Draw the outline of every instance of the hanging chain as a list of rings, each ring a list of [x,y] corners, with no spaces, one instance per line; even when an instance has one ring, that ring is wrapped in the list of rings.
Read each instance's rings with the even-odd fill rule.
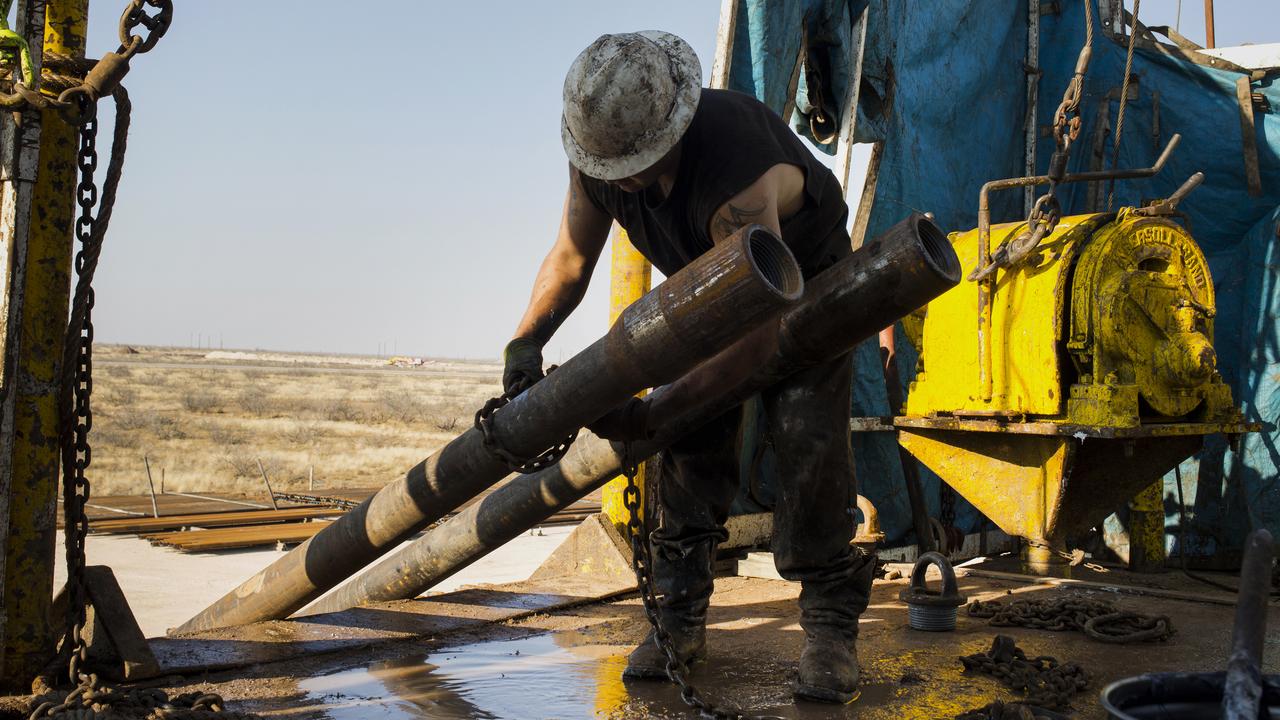
[[[94,289],[86,284],[85,290],[76,289],[84,309],[79,328],[74,328],[76,348],[75,363],[72,373],[72,415],[64,421],[63,462],[64,530],[67,568],[68,614],[64,646],[70,653],[68,672],[71,683],[81,682],[87,658],[87,645],[83,637],[87,605],[84,585],[85,541],[89,525],[85,509],[92,492],[86,472],[92,460],[88,435],[92,425],[92,351],[93,329],[91,314],[94,303]],[[74,232],[81,246],[75,257],[75,267],[78,278],[85,278],[86,249],[91,247],[95,219],[93,213],[98,200],[98,189],[93,178],[98,161],[96,146],[97,120],[90,120],[80,127],[77,161],[79,180],[76,191],[76,201],[80,209]]]
[[[718,707],[708,702],[688,680],[689,667],[678,659],[670,633],[664,627],[658,612],[658,604],[652,576],[652,551],[642,512],[640,489],[636,479],[639,471],[637,464],[632,461],[631,443],[627,442],[624,449],[622,473],[627,482],[623,493],[623,503],[628,513],[627,531],[632,550],[632,564],[646,617],[652,627],[654,640],[666,659],[665,669],[669,678],[679,686],[681,701],[697,711],[700,717],[715,720],[756,720],[757,716],[747,715],[735,709]]]
[[[576,439],[578,431],[573,431],[563,440],[532,458],[520,458],[505,448],[497,438],[493,428],[492,419],[496,412],[511,402],[515,395],[504,392],[500,395],[489,400],[475,414],[474,427],[482,433],[483,445],[490,454],[507,466],[510,471],[522,474],[533,474],[558,463]],[[552,365],[547,368],[547,374],[553,372],[558,366]]]
[[[972,279],[984,279],[994,274],[997,268],[1013,268],[1030,256],[1038,245],[1055,230],[1062,216],[1062,209],[1057,196],[1058,186],[1065,176],[1071,146],[1079,136],[1081,129],[1080,103],[1083,97],[1084,81],[1091,58],[1093,35],[1093,0],[1084,0],[1085,30],[1085,41],[1079,52],[1074,72],[1054,113],[1053,132],[1055,150],[1050,159],[1047,174],[1049,180],[1048,189],[1035,203],[1027,219],[1027,229],[994,252],[989,264],[973,274]]]

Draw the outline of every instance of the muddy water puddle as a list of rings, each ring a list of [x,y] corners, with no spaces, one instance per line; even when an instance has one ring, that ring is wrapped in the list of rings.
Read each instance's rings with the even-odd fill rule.
[[[673,685],[654,682],[622,682],[621,676],[629,646],[581,644],[582,637],[563,633],[536,635],[514,640],[497,640],[449,648],[426,655],[407,656],[305,680],[299,684],[316,708],[332,720],[432,720],[520,720],[598,718],[691,718]],[[861,711],[882,705],[896,696],[894,687],[869,686],[855,703],[843,707],[793,702],[786,683],[786,666],[727,658],[706,662],[695,675],[696,685],[710,700],[727,702],[750,713],[796,720],[820,720],[858,717]]]

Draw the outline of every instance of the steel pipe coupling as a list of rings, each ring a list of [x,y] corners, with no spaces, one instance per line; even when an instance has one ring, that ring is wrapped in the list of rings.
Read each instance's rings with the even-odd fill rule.
[[[827,352],[831,337],[859,337],[876,332],[925,305],[959,282],[961,274],[959,259],[941,229],[924,214],[915,213],[868,242],[854,254],[861,262],[843,262],[810,281],[805,300],[783,316],[780,341],[782,354],[790,357],[821,358]]]

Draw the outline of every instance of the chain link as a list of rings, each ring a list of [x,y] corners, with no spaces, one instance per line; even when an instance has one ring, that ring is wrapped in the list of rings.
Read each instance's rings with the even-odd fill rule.
[[[763,720],[758,716],[748,715],[736,709],[717,706],[707,701],[688,679],[689,667],[678,659],[671,635],[664,627],[658,611],[657,596],[652,577],[652,552],[641,507],[640,489],[636,479],[639,472],[638,464],[633,462],[631,443],[626,441],[624,447],[622,472],[626,482],[623,494],[623,504],[628,513],[627,529],[632,551],[632,563],[645,614],[653,630],[654,641],[666,659],[665,669],[670,680],[678,685],[681,700],[696,711],[700,717],[712,720]]]
[[[118,52],[127,57],[136,54],[142,54],[150,51],[165,34],[171,25],[173,9],[171,0],[130,0],[121,16],[118,27],[120,46]],[[148,31],[145,36],[137,35],[132,32],[141,25]],[[147,6],[158,9],[155,15],[149,15],[146,11]]]
[[[973,601],[966,607],[968,616],[989,619],[989,624],[996,627],[1026,627],[1051,631],[1079,631],[1098,641],[1119,644],[1166,640],[1175,633],[1170,618],[1162,615],[1148,615],[1120,610],[1111,600],[1066,596],[1053,599],[1018,599],[1006,604],[999,601]]]
[[[1088,673],[1076,663],[1061,663],[1055,658],[1045,655],[1028,658],[1023,650],[1017,647],[1013,638],[997,634],[989,651],[960,657],[965,669],[992,675],[1009,687],[1025,694],[1027,703],[1051,709],[1068,708],[1073,695],[1087,688],[1090,679]]]
[[[68,576],[67,585],[69,601],[64,647],[70,651],[68,673],[70,682],[77,683],[85,678],[84,667],[87,660],[87,645],[83,637],[87,603],[84,585],[85,543],[89,522],[85,509],[92,491],[86,474],[93,458],[88,436],[92,425],[92,351],[93,327],[91,314],[94,303],[92,286],[79,282],[77,289],[83,312],[79,327],[75,329],[76,356],[72,378],[72,416],[64,421],[63,462],[64,528]],[[80,210],[73,229],[81,247],[74,258],[77,276],[85,278],[86,249],[91,247],[95,218],[93,213],[99,197],[94,175],[98,162],[96,146],[97,121],[91,120],[80,127],[79,146],[76,163],[79,174],[75,200]]]
[[[1080,103],[1083,97],[1084,80],[1090,62],[1093,36],[1093,23],[1092,0],[1084,0],[1086,39],[1079,53],[1073,74],[1054,113],[1053,132],[1055,151],[1050,159],[1047,174],[1049,180],[1047,192],[1038,198],[1027,220],[1027,229],[997,250],[987,265],[972,275],[970,279],[983,280],[993,275],[997,268],[1014,268],[1030,256],[1043,239],[1054,232],[1062,216],[1062,211],[1057,195],[1058,185],[1065,176],[1071,146],[1079,136],[1081,129]]]
[[[495,413],[514,399],[514,395],[505,392],[487,401],[475,415],[474,427],[482,433],[483,444],[488,452],[514,472],[522,474],[533,474],[558,463],[577,438],[578,430],[573,431],[565,439],[532,458],[520,458],[506,449],[497,438],[493,430],[492,419]],[[550,365],[547,370],[548,375],[556,369],[557,365]]]
[[[983,707],[966,711],[954,716],[954,720],[1062,720],[1063,716],[1057,713],[1035,706],[1022,703],[1000,701],[996,700]]]

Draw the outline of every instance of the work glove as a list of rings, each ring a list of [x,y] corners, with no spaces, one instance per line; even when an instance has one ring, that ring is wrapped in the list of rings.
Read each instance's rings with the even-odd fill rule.
[[[633,398],[586,426],[596,435],[609,441],[624,442],[650,439],[648,424],[649,404],[640,398]]]
[[[503,351],[504,367],[502,379],[504,392],[508,397],[514,397],[522,393],[544,377],[542,366],[542,344],[533,338],[517,337],[509,342]]]

